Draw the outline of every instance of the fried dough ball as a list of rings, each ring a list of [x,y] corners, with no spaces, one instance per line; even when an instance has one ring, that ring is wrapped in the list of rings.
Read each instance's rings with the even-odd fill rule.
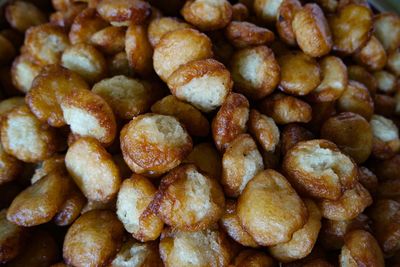
[[[115,197],[118,191],[121,182],[119,171],[111,156],[101,145],[96,139],[86,137],[79,139],[69,147],[65,157],[65,163],[68,171],[77,185],[86,197],[91,200],[104,202],[109,201]]]
[[[152,176],[156,175],[160,175],[167,172],[180,164],[183,159],[189,154],[192,149],[192,141],[188,133],[179,121],[175,118],[171,116],[148,113],[133,118],[129,123],[125,125],[120,134],[121,149],[125,160],[128,165],[135,173],[148,175]]]
[[[168,86],[174,96],[181,100],[188,102],[197,108],[204,112],[210,112],[223,104],[231,90],[233,85],[230,73],[223,64],[213,59],[205,59],[201,60],[195,60],[183,65],[170,75],[167,81]]]
[[[126,32],[125,43],[125,51],[127,55],[129,66],[136,72],[142,75],[148,75],[153,72],[152,59],[153,53],[153,49],[149,41],[147,34],[147,27],[142,25],[137,25],[131,24],[128,28]]]
[[[294,46],[297,44],[295,34],[292,25],[293,20],[297,12],[301,10],[302,6],[299,0],[283,0],[279,8],[278,13],[278,18],[276,22],[276,28],[281,41],[289,45]]]
[[[183,266],[204,267],[208,266],[212,267],[227,266],[231,260],[233,252],[231,250],[231,246],[224,232],[217,229],[211,228],[200,231],[192,232],[187,232],[171,228],[166,228],[163,232],[160,241],[160,254],[164,264],[167,267],[178,267]]]
[[[215,148],[211,143],[201,143],[194,146],[191,152],[183,162],[186,163],[191,163],[195,165],[198,169],[211,177],[216,179],[219,181],[221,177],[222,171],[222,165],[221,158],[218,152]]]
[[[371,231],[370,226],[370,219],[364,214],[359,214],[356,218],[349,220],[343,220],[339,221],[331,220],[324,219],[322,222],[322,226],[321,230],[320,239],[323,245],[327,249],[332,250],[336,250],[341,249],[344,244],[344,236],[348,233],[354,230],[362,230]]]
[[[100,80],[106,76],[107,69],[106,68],[106,62],[104,56],[95,48],[88,44],[82,43],[71,46],[64,51],[62,55],[61,62],[63,66],[77,73],[89,83],[92,84]]]
[[[129,63],[126,52],[124,51],[107,58],[107,64],[109,72],[110,77],[121,75],[127,76],[130,77],[134,77],[135,75],[134,71],[133,70],[129,65]]]
[[[4,150],[3,146],[0,143],[0,185],[2,185],[11,181],[17,178],[17,176],[21,173],[22,163],[17,159],[11,155],[7,154]]]
[[[382,116],[378,115],[373,115],[370,121],[370,123],[374,139],[373,140],[373,147],[372,152],[375,157],[382,159],[390,158],[400,151],[400,146],[399,131],[397,127],[393,122],[393,121]]]
[[[385,199],[377,200],[372,207],[369,213],[370,217],[373,222],[373,228],[377,239],[384,253],[388,254],[392,254],[400,249],[400,241],[399,237],[400,233],[400,203],[393,200]]]
[[[40,64],[46,65],[47,64],[56,64],[60,62],[62,53],[69,45],[69,41],[67,35],[61,27],[49,24],[42,24],[37,26],[29,28],[26,32],[25,36],[24,47],[25,51],[31,56]]]
[[[179,29],[168,33],[163,36],[155,48],[153,58],[153,66],[155,71],[163,81],[167,81],[170,75],[182,65],[194,60],[206,59],[213,56],[211,40],[205,35],[196,30],[187,28],[185,29]]]
[[[363,117],[357,114],[349,112],[344,112],[328,119],[323,125],[321,129],[321,138],[329,140],[333,142],[345,153],[352,157],[356,163],[362,163],[368,159],[372,151],[372,145],[373,137],[370,125]]]
[[[312,200],[306,199],[304,202],[307,208],[308,212],[308,217],[307,221],[303,227],[295,232],[293,234],[292,238],[287,242],[278,244],[269,248],[269,252],[273,255],[272,256],[282,262],[289,262],[303,258],[310,254],[317,240],[318,235],[321,227],[321,213],[318,208],[318,207]]]
[[[142,243],[131,240],[129,240],[122,245],[121,250],[117,254],[112,262],[111,261],[110,267],[125,267],[129,266],[136,267],[163,267],[162,261],[159,254],[157,242],[150,242]]]
[[[282,90],[287,93],[301,96],[309,94],[312,91],[321,83],[321,71],[319,65],[316,60],[309,56],[301,52],[297,51],[292,51],[278,58],[278,60],[281,70],[281,77],[280,86]]]
[[[244,4],[240,3],[235,3],[237,4],[232,5],[232,21],[242,21],[246,20],[249,16],[249,9]]]
[[[345,235],[345,243],[341,250],[341,253],[339,258],[340,266],[363,266],[361,265],[369,266],[384,267],[385,265],[383,254],[380,247],[378,243],[373,236],[369,233],[365,231],[361,230],[356,230],[349,233]]]
[[[7,113],[8,113],[14,109],[14,108],[19,107],[25,105],[25,99],[22,97],[14,97],[6,99],[0,101],[0,123],[2,119],[6,117]]]
[[[40,230],[34,230],[30,237],[26,242],[26,246],[17,257],[13,260],[7,263],[7,266],[12,267],[23,267],[21,266],[38,267],[49,266],[57,261],[59,256],[58,247],[56,241],[50,233],[46,231]]]
[[[237,212],[241,223],[244,228],[255,240],[259,244],[265,246],[270,246],[289,241],[293,233],[302,228],[306,222],[307,216],[307,210],[303,202],[283,175],[273,170],[266,170],[261,172],[251,179],[238,199],[237,208]]]
[[[36,162],[41,161],[49,157],[60,149],[60,141],[55,130],[47,125],[42,123],[32,114],[27,106],[23,105],[24,106],[17,107],[7,114],[7,116],[3,119],[1,127],[1,139],[2,145],[6,153],[11,155],[22,161],[29,162]]]
[[[24,93],[27,93],[31,88],[32,83],[35,78],[40,72],[42,68],[39,64],[33,62],[29,55],[25,54],[22,54],[16,58],[13,62],[11,69],[11,77],[13,85],[19,90]]]
[[[376,175],[369,169],[367,167],[361,166],[358,171],[359,173],[358,179],[361,184],[369,191],[372,196],[376,191],[378,187],[378,179]]]
[[[263,159],[254,140],[247,134],[241,134],[236,137],[229,145],[223,155],[222,162],[222,176],[221,183],[227,196],[232,197],[238,197],[242,192],[246,185],[256,174],[264,169]]]
[[[379,39],[386,51],[392,51],[396,49],[400,46],[400,19],[397,14],[391,13],[381,13],[376,16],[374,20],[374,35]]]
[[[372,98],[374,96],[377,90],[377,82],[375,77],[363,67],[362,66],[354,65],[350,65],[352,66],[348,66],[347,71],[348,69],[348,76],[349,80],[352,80],[360,83],[364,85],[368,90]]]
[[[69,228],[64,240],[63,251],[63,257],[67,265],[80,266],[104,266],[113,260],[121,245],[123,234],[123,226],[114,213],[110,211],[102,210],[97,210],[86,213],[77,219],[71,227]]]
[[[334,45],[333,50],[343,54],[351,54],[355,52],[366,44],[370,38],[373,27],[373,21],[371,9],[362,5],[354,4],[349,4],[340,9],[338,12],[329,19],[329,25],[331,29]]]
[[[259,46],[242,49],[235,52],[231,60],[231,68],[233,80],[238,91],[253,99],[260,99],[272,93],[279,83],[280,77],[280,68],[272,50],[265,46]]]
[[[55,216],[54,217],[54,223],[58,226],[66,226],[72,224],[79,216],[83,208],[86,203],[86,199],[84,196],[74,184],[67,194],[66,199]]]
[[[151,14],[151,7],[149,3],[145,1],[137,0],[100,0],[96,8],[101,17],[112,24],[114,26],[128,26],[131,24],[142,24]]]
[[[66,124],[60,105],[63,99],[74,91],[83,89],[84,90],[89,88],[85,81],[80,76],[69,70],[56,65],[50,65],[43,68],[39,74],[33,81],[32,86],[26,96],[26,101],[31,110],[40,121],[45,122],[54,127],[60,127]]]
[[[17,225],[7,220],[6,214],[8,210],[4,209],[0,211],[0,225],[1,229],[0,236],[0,263],[4,263],[9,261],[16,257],[21,252],[23,247],[23,243],[25,240],[25,232],[24,228]]]
[[[16,51],[11,41],[4,37],[5,36],[0,35],[0,64],[4,65],[11,61],[15,56],[16,55]]]
[[[151,21],[148,27],[148,37],[149,41],[153,48],[157,45],[163,36],[168,33],[177,30],[187,28],[191,28],[193,27],[189,24],[177,18],[171,17],[160,17],[162,18],[158,18]]]
[[[230,142],[236,138],[240,134],[245,133],[247,129],[246,125],[249,117],[249,103],[247,99],[243,95],[235,93],[231,93],[227,98],[212,121],[212,133],[214,141],[216,146],[219,151],[224,151],[228,147]]]
[[[357,182],[357,167],[350,158],[342,153],[335,144],[329,141],[321,139],[317,140],[303,141],[298,143],[286,153],[283,163],[283,168],[288,175],[290,182],[301,192],[314,197],[321,198],[334,201],[339,199],[344,191],[353,188]]]
[[[303,52],[308,55],[314,57],[318,57],[323,56],[329,53],[333,45],[332,40],[331,32],[326,19],[323,12],[317,4],[313,4],[309,3],[311,4],[307,4],[295,14],[292,23],[293,31],[295,35],[297,43]]]
[[[116,54],[120,52],[124,51],[125,45],[125,37],[126,29],[123,27],[110,26],[100,30],[91,36],[90,40],[91,44],[98,48],[101,52],[112,55]]]
[[[390,72],[398,77],[400,76],[400,50],[398,49],[395,50],[387,54],[387,64],[386,66]]]
[[[131,178],[124,180],[118,193],[117,206],[117,212],[118,217],[123,224],[126,230],[136,239],[145,242],[157,239],[161,233],[164,225],[163,223],[150,208],[150,204],[156,194],[157,190],[149,180],[142,176],[134,174]]]
[[[280,139],[280,135],[279,130],[273,119],[262,114],[260,114],[257,110],[253,109],[250,112],[249,120],[248,125],[249,123],[249,131],[265,151],[274,152],[278,144]]]
[[[226,0],[188,0],[185,4],[181,10],[182,15],[186,21],[203,31],[207,31],[220,29],[225,27],[231,20],[232,16],[232,7],[230,3]]]
[[[237,48],[246,48],[244,47],[263,45],[267,43],[271,43],[274,39],[274,33],[267,29],[248,22],[232,21],[225,29],[225,35],[231,44]]]
[[[311,121],[312,117],[312,109],[310,105],[306,102],[299,99],[295,97],[278,93],[264,99],[260,104],[260,111],[265,114],[269,116],[278,124],[287,124],[297,122],[301,122],[306,123]]]
[[[11,3],[6,7],[5,12],[5,16],[9,24],[14,28],[21,32],[25,32],[28,28],[42,24],[46,23],[46,17],[44,13],[32,3],[23,1],[16,1]]]
[[[253,8],[256,15],[260,20],[266,23],[274,23],[277,19],[279,11],[279,8],[283,1],[284,0],[254,0],[253,3]]]
[[[61,100],[61,107],[65,121],[70,126],[72,133],[82,136],[91,137],[95,138],[105,145],[110,144],[114,139],[116,135],[116,124],[115,117],[110,107],[104,99],[89,90],[77,90]]]
[[[223,191],[216,180],[198,171],[194,164],[183,165],[173,170],[163,177],[160,184],[159,189],[150,208],[167,224],[173,227],[187,231],[195,231],[207,229],[208,227],[217,222],[222,215],[225,202]]]
[[[70,30],[69,35],[69,39],[72,44],[85,43],[89,43],[93,35],[104,28],[108,26],[107,22],[102,19],[99,15],[94,8],[88,8],[83,10],[80,14],[76,16]]]
[[[7,212],[7,219],[12,222],[20,226],[29,227],[49,222],[59,210],[63,204],[66,196],[65,190],[68,189],[69,185],[68,177],[61,172],[54,171],[27,188],[16,197],[11,204]]]
[[[346,88],[338,100],[337,107],[340,112],[352,112],[363,116],[366,120],[370,120],[374,112],[374,104],[371,96],[367,88],[362,84],[356,81],[350,80]]]
[[[354,55],[355,60],[360,64],[366,66],[369,70],[374,71],[380,70],[384,68],[387,62],[387,56],[384,48],[380,42],[376,37],[372,36],[370,39],[363,48]]]
[[[248,249],[240,252],[230,264],[234,267],[272,267],[276,265],[273,259],[262,251]]]
[[[337,100],[342,94],[346,88],[348,83],[348,78],[347,67],[340,58],[333,56],[326,56],[319,62],[321,70],[322,80],[318,87],[309,94],[309,98],[314,101],[319,102],[328,102]]]
[[[64,28],[69,30],[71,27],[75,19],[83,10],[87,8],[87,5],[83,3],[71,3],[67,10],[63,11],[58,11],[51,14],[49,19],[51,24],[57,25]]]
[[[387,94],[391,94],[395,92],[398,88],[397,87],[397,80],[395,76],[389,72],[382,70],[383,71],[378,71],[373,74],[377,82],[378,90],[380,90],[382,92]]]
[[[209,132],[210,127],[209,123],[207,119],[201,112],[191,105],[180,100],[173,95],[169,95],[160,100],[154,104],[151,108],[152,112],[164,115],[168,115],[176,117],[180,122],[184,124],[187,130],[190,135],[199,136],[207,136]]]
[[[219,222],[220,227],[234,240],[244,246],[257,248],[259,246],[254,239],[245,231],[240,222],[237,213],[237,202],[233,200],[226,200],[225,211],[222,217]]]
[[[54,171],[58,171],[65,172],[66,174],[65,160],[65,156],[63,155],[54,155],[54,156],[47,159],[41,162],[35,170],[33,175],[31,179],[31,184],[35,183],[52,172]]]
[[[383,116],[390,117],[395,113],[396,106],[396,102],[395,98],[388,95],[382,94],[376,94],[373,100],[374,100],[374,107],[375,113]]]
[[[321,200],[319,204],[321,212],[323,217],[332,220],[350,220],[356,218],[359,214],[363,212],[365,208],[372,204],[372,198],[368,191],[358,182],[354,187],[354,188],[346,190],[341,197],[337,200],[331,200],[327,199]]]
[[[147,82],[137,79],[130,78],[123,75],[119,75],[111,78],[101,80],[93,86],[92,91],[102,97],[110,106],[118,117],[124,119],[130,119],[149,110],[151,104],[157,96],[158,92]]]
[[[281,140],[280,144],[282,152],[283,156],[284,155],[294,146],[299,142],[313,139],[314,135],[309,131],[305,128],[297,124],[287,124],[283,129],[281,135]]]

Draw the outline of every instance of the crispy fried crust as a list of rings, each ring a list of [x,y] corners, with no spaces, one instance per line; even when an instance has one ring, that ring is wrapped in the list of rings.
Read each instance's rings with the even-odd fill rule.
[[[118,193],[117,208],[117,213],[118,217],[123,224],[126,230],[136,239],[145,242],[157,239],[161,233],[164,225],[163,223],[150,208],[150,204],[155,196],[157,191],[157,190],[149,180],[142,176],[134,174],[131,178],[124,180]]]
[[[46,176],[23,191],[13,200],[7,212],[7,219],[15,224],[26,227],[34,226],[48,222],[51,220],[61,207],[66,197],[66,191],[68,191],[69,183],[68,178],[63,172],[55,171]]]
[[[222,215],[225,200],[223,192],[217,181],[199,172],[195,166],[191,164],[189,165],[183,165],[173,170],[162,179],[157,193],[151,205],[151,210],[155,212],[164,222],[172,227],[186,231],[194,231],[203,230],[208,228],[219,220]]]
[[[50,128],[47,124],[42,123],[32,114],[27,106],[24,105],[13,109],[3,120],[1,127],[1,139],[3,147],[7,154],[12,155],[18,159],[27,162],[36,162],[41,161],[51,156],[60,149],[61,142],[54,128]],[[22,133],[23,139],[21,136]]]
[[[257,110],[253,109],[250,112],[249,120],[248,124],[250,133],[254,137],[264,150],[270,152],[274,152],[278,145],[280,138],[280,133],[278,128],[273,119],[262,114],[260,114]]]
[[[173,95],[169,95],[160,100],[151,106],[151,112],[166,115],[175,116],[180,122],[184,124],[187,130],[190,135],[199,136],[207,136],[209,132],[210,127],[209,123],[207,119],[201,112],[191,105],[182,101],[178,99]]]
[[[343,54],[351,54],[355,52],[366,44],[370,38],[373,28],[373,23],[372,12],[369,8],[362,5],[354,4],[349,4],[340,9],[337,13],[329,18],[329,25],[331,29],[333,40],[333,50]]]
[[[296,13],[293,19],[292,24],[294,34],[295,34],[297,43],[304,53],[310,56],[314,57],[318,57],[323,56],[329,53],[333,45],[331,33],[328,23],[322,10],[318,5],[313,3],[309,3]]]
[[[217,228],[212,227],[206,230],[194,232],[187,232],[171,228],[165,228],[160,240],[160,254],[164,264],[166,267],[183,266],[187,266],[194,263],[198,266],[208,266],[212,267],[227,266],[233,257],[233,252],[231,249],[231,245],[225,233]]]
[[[9,24],[14,28],[21,32],[25,32],[28,28],[42,24],[46,22],[46,17],[44,13],[32,3],[23,1],[16,1],[6,6],[5,12],[5,16]]]
[[[241,224],[238,216],[237,215],[237,202],[234,200],[226,200],[225,211],[219,222],[220,227],[234,240],[244,246],[257,248],[259,246],[253,238],[244,229]]]
[[[235,86],[238,91],[251,98],[257,100],[271,94],[278,85],[281,77],[281,69],[271,49],[265,46],[258,46],[254,47],[251,47],[239,50],[234,53],[231,62],[231,67],[232,77],[235,83]]]
[[[189,24],[177,18],[173,17],[160,17],[162,18],[157,18],[151,21],[148,28],[148,37],[149,41],[153,48],[157,45],[163,36],[168,33],[179,29],[187,28],[191,28],[193,27]]]
[[[278,244],[269,248],[270,253],[277,259],[282,262],[292,262],[292,261],[304,258],[310,254],[317,240],[321,226],[321,213],[317,205],[310,199],[306,199],[304,202],[307,208],[308,212],[308,217],[307,221],[303,227],[299,230],[294,233],[290,241],[285,243]]]
[[[231,141],[235,139],[238,135],[246,132],[247,127],[246,125],[248,120],[249,114],[249,103],[247,99],[243,95],[235,93],[231,93],[221,107],[217,114],[214,118],[212,122],[212,132],[214,140],[216,146],[219,151],[224,151],[228,146]]]
[[[235,267],[272,267],[276,265],[275,261],[268,255],[267,254],[263,252],[258,250],[246,249],[247,250],[243,250],[236,256],[231,264]]]
[[[55,65],[50,65],[43,68],[36,78],[33,81],[32,86],[26,96],[26,102],[31,110],[40,121],[45,122],[54,127],[60,127],[66,124],[61,107],[60,105],[64,98],[68,96],[77,90],[85,90],[89,88],[85,81],[77,74],[65,68]]]
[[[127,55],[129,66],[136,72],[142,75],[148,75],[153,72],[152,59],[153,53],[153,49],[149,41],[147,34],[147,27],[143,25],[130,24],[126,32],[125,39],[125,51]]]
[[[121,149],[125,160],[129,167],[136,173],[150,175],[160,175],[179,165],[182,160],[189,154],[192,149],[192,141],[185,129],[175,117],[168,116],[149,113],[144,115],[140,115],[134,118],[127,124],[123,128],[120,135]]]
[[[135,266],[146,267],[163,267],[162,261],[159,254],[157,242],[150,242],[142,243],[130,240],[122,245],[121,249],[115,257],[110,266],[111,267],[121,267],[132,266],[137,267]]]
[[[154,51],[153,60],[153,66],[155,71],[163,81],[167,81],[170,75],[182,65],[194,60],[206,59],[212,57],[212,44],[210,39],[205,35],[196,30],[187,28],[173,31],[164,35],[156,46]]]
[[[223,155],[222,162],[222,176],[221,183],[227,196],[232,197],[238,197],[242,192],[246,185],[256,174],[264,169],[263,160],[255,142],[249,134],[241,134],[236,137],[229,145]]]
[[[67,35],[61,27],[50,24],[43,24],[30,28],[26,31],[26,35],[24,45],[24,51],[34,58],[38,63],[46,65],[47,64],[56,64],[60,62],[62,52],[69,46],[69,41]]]
[[[195,60],[181,66],[174,72],[169,77],[167,81],[168,86],[173,94],[179,99],[190,103],[202,111],[209,112],[215,109],[223,104],[233,87],[233,82],[230,74],[223,64],[213,59],[204,59],[202,60]]]
[[[364,211],[364,209],[372,204],[372,198],[368,191],[358,182],[353,189],[346,190],[341,197],[337,200],[322,200],[318,203],[323,217],[332,220],[350,220],[355,218]]]
[[[80,14],[76,16],[70,30],[69,35],[69,39],[72,44],[85,43],[90,43],[90,40],[93,35],[100,30],[107,27],[107,22],[102,19],[99,15],[94,8],[88,8],[83,10]]]
[[[307,210],[303,202],[296,192],[291,186],[284,176],[273,170],[265,170],[257,175],[248,183],[243,192],[238,199],[237,210],[240,222],[244,228],[255,240],[259,244],[265,246],[269,246],[288,241],[291,239],[293,233],[303,227],[307,219]]]
[[[275,40],[274,33],[267,29],[248,22],[232,21],[225,29],[225,37],[229,40],[231,44],[237,48],[243,48],[251,46],[255,46],[267,44]]]
[[[345,190],[353,188],[356,184],[357,180],[357,168],[354,162],[347,156],[342,153],[335,144],[329,141],[321,139],[299,142],[286,153],[283,162],[283,168],[292,184],[301,192],[314,197],[335,200],[339,199],[342,194]]]
[[[144,1],[138,0],[100,0],[96,8],[101,17],[115,26],[127,26],[131,24],[141,24],[150,16],[151,12],[151,8],[150,4]]]
[[[292,23],[295,16],[297,12],[301,10],[302,6],[299,0],[283,0],[279,8],[278,12],[278,18],[276,22],[276,28],[280,38],[283,42],[289,45],[293,46],[297,44],[295,34],[293,30]]]
[[[361,116],[357,114],[349,112],[344,112],[330,118],[322,125],[321,132],[321,138],[329,140],[333,142],[345,153],[352,157],[356,163],[362,163],[368,159],[372,151],[372,145],[373,137],[371,128],[367,120],[366,120]]]
[[[366,120],[370,120],[370,119],[374,112],[374,104],[371,95],[366,87],[361,83],[351,80],[350,80],[346,88],[338,100],[337,105],[338,110],[342,112],[352,112],[363,116]]]
[[[366,66],[369,70],[374,71],[380,70],[384,68],[387,62],[387,57],[386,52],[383,46],[380,41],[376,37],[372,36],[370,39],[360,51],[354,55],[355,60],[360,64]]]
[[[109,26],[96,32],[96,33],[92,35],[90,39],[90,43],[100,50],[102,53],[113,55],[118,53],[124,51],[125,45],[125,38],[126,28],[122,27]]]
[[[61,100],[61,107],[65,121],[70,127],[72,132],[81,136],[91,137],[95,138],[105,145],[111,144],[115,138],[117,129],[115,117],[111,108],[103,98],[88,90],[76,90]]]
[[[11,76],[12,82],[15,87],[22,92],[27,93],[31,88],[32,83],[34,79],[40,72],[42,68],[41,66],[33,61],[29,55],[25,54],[21,54],[21,55],[14,59],[11,69]]]
[[[88,199],[95,201],[107,202],[114,198],[116,195],[120,186],[121,181],[119,171],[111,156],[101,145],[96,139],[85,137],[79,139],[70,146],[65,157],[65,163],[68,171],[77,185]]]
[[[371,266],[381,267],[385,266],[383,255],[378,243],[373,236],[369,233],[365,231],[361,230],[357,230],[346,234],[345,238],[345,244],[342,248],[340,257],[339,259],[342,266],[348,265],[350,266],[355,263],[358,266],[362,265]]]
[[[232,16],[232,7],[230,3],[226,0],[216,0],[212,1],[204,0],[188,0],[185,4],[181,10],[182,15],[186,21],[203,31],[207,31],[220,29],[225,27],[231,20]]]
[[[86,213],[77,219],[73,225],[69,228],[64,240],[63,251],[63,256],[66,264],[77,266],[104,266],[110,263],[121,246],[123,234],[123,225],[119,221],[117,217],[113,212],[104,210],[102,211],[93,211]]]

